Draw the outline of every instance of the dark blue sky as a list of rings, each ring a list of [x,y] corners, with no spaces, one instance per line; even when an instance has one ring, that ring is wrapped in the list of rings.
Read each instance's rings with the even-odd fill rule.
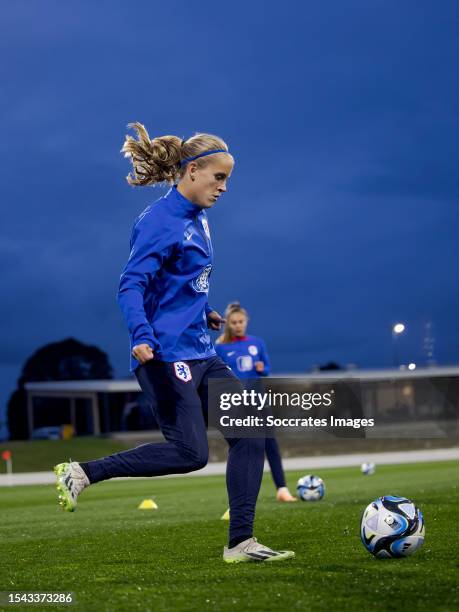
[[[459,363],[459,294],[457,287],[459,211],[458,146],[458,3],[429,1],[267,2],[131,3],[110,1],[69,3],[18,0],[3,7],[1,24],[2,208],[1,241],[2,302],[0,362],[0,406],[5,404],[27,356],[44,344],[71,336],[106,350],[119,376],[128,374],[128,337],[115,298],[119,276],[128,255],[130,230],[135,216],[162,193],[161,189],[131,189],[124,180],[130,166],[119,153],[128,121],[143,121],[152,135],[172,134],[187,137],[198,131],[216,132],[228,142],[237,162],[228,192],[209,215],[216,256],[209,301],[221,310],[229,300],[240,299],[252,316],[250,331],[265,338],[276,371],[303,371],[328,359],[367,367],[391,365],[391,323],[401,319],[408,327],[401,344],[401,359],[422,362],[423,322],[431,319],[435,328],[435,357],[439,363]]]

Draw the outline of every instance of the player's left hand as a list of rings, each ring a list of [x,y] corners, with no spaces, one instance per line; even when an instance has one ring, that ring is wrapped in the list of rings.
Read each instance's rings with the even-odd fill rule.
[[[212,311],[208,314],[207,319],[207,324],[208,328],[216,331],[221,329],[222,323],[223,325],[226,321],[220,315],[217,311]]]
[[[257,372],[263,372],[264,368],[264,362],[260,361],[256,361],[254,365]]]

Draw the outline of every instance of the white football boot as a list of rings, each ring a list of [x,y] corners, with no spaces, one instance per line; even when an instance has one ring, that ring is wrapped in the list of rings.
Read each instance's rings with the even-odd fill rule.
[[[63,510],[71,512],[75,510],[77,503],[77,498],[84,488],[90,485],[89,480],[79,463],[75,462],[67,462],[56,465],[54,469],[57,478],[56,485],[59,495],[59,503]]]
[[[240,543],[232,548],[224,547],[223,558],[226,563],[253,562],[268,562],[285,560],[294,557],[295,553],[292,551],[275,551],[257,542],[257,538],[253,537]]]

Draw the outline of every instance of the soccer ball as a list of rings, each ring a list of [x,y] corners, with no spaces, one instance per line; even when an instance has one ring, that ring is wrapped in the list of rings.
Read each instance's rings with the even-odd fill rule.
[[[376,469],[375,463],[369,462],[362,463],[361,470],[362,474],[367,475],[371,475],[375,473],[375,469]]]
[[[403,497],[383,496],[369,504],[363,514],[361,522],[361,540],[366,549],[375,556],[379,558],[396,558],[403,557],[413,554],[424,543],[425,527],[422,512],[415,506],[413,502]]]
[[[323,481],[320,477],[313,475],[306,475],[298,480],[297,487],[297,493],[299,498],[304,501],[317,501],[323,498],[325,491],[325,485]]]

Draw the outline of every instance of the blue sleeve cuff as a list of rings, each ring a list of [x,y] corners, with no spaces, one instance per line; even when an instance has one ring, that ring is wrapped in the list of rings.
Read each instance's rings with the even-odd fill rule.
[[[151,347],[154,352],[161,348],[159,343],[154,334],[152,329],[147,328],[151,326],[143,325],[142,324],[142,328],[138,328],[135,332],[130,334],[131,338],[131,343],[133,347],[142,344],[147,344]]]

